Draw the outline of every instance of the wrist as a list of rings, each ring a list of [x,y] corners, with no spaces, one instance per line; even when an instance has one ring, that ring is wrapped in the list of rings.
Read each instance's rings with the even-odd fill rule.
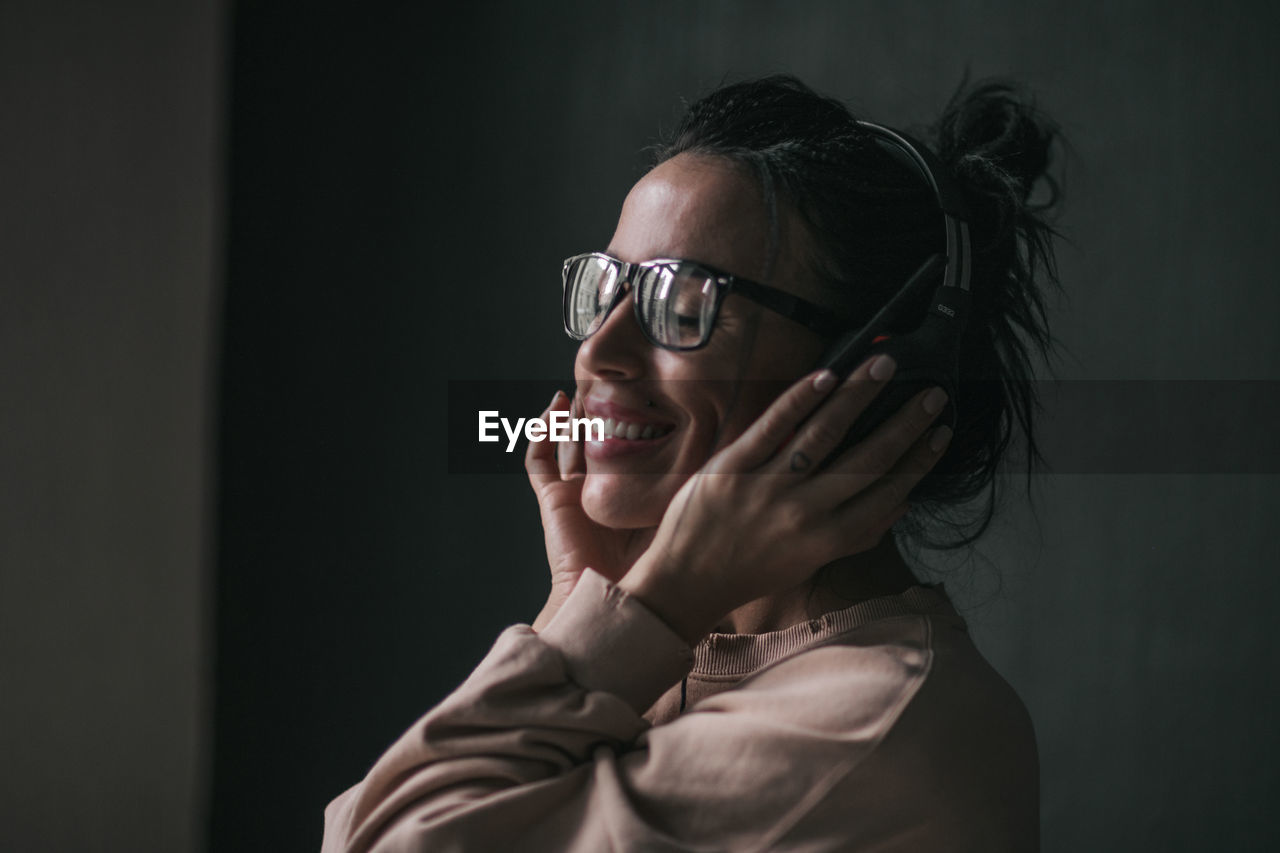
[[[544,606],[533,622],[531,626],[534,631],[540,633],[551,620],[559,608],[560,602],[553,602],[549,600]]]
[[[566,587],[554,583],[546,602],[531,626],[535,632],[540,632],[551,620],[567,599],[572,590],[572,586]]]
[[[689,574],[664,565],[647,551],[617,584],[618,588],[635,598],[664,622],[690,646],[696,645],[725,613],[712,604],[711,599],[704,591],[698,589],[694,580]]]

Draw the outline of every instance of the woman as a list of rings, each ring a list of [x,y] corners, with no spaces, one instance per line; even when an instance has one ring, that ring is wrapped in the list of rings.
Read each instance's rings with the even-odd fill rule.
[[[792,78],[778,77],[725,86],[693,105],[652,169],[629,193],[608,251],[570,258],[565,267],[566,329],[579,340],[574,400],[559,392],[548,409],[604,418],[610,437],[577,445],[530,444],[525,463],[540,506],[552,576],[552,593],[534,624],[508,627],[470,678],[399,740],[358,784],[328,806],[324,850],[1030,850],[1038,847],[1038,767],[1033,729],[1021,701],[979,654],[941,586],[919,584],[888,531],[924,544],[956,546],[972,542],[991,521],[996,470],[1017,421],[1035,461],[1027,340],[1043,354],[1050,344],[1036,275],[1052,276],[1049,231],[1027,200],[1046,167],[1054,130],[1003,86],[987,86],[953,99],[937,127],[938,159],[961,187],[971,239],[971,311],[959,342],[960,399],[950,405],[943,387],[922,388],[852,447],[842,440],[895,376],[896,360],[885,353],[864,359],[847,379],[819,366],[841,330],[865,325],[941,247],[940,195],[892,142]],[[932,283],[908,305],[916,320],[928,309]],[[971,519],[955,508],[985,493],[988,504]],[[954,534],[942,543],[926,537],[926,520]]]

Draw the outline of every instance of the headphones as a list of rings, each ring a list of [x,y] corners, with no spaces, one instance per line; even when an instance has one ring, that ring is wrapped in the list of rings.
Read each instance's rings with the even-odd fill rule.
[[[923,389],[939,384],[948,394],[947,405],[935,421],[955,428],[960,338],[970,313],[971,251],[966,206],[959,187],[928,149],[897,130],[860,120],[856,124],[872,135],[876,143],[897,161],[918,172],[933,191],[945,223],[946,249],[929,256],[895,295],[868,323],[839,337],[819,364],[843,378],[874,354],[888,353],[898,365],[894,375],[853,425],[836,454],[858,442]],[[905,315],[907,307],[920,302],[922,294],[933,287],[933,300],[925,316],[913,328]]]

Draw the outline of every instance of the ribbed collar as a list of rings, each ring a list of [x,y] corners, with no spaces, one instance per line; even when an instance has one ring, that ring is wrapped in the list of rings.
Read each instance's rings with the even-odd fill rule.
[[[914,585],[900,594],[862,601],[845,609],[828,612],[819,618],[808,620],[778,631],[755,634],[710,633],[694,647],[694,663],[690,674],[710,676],[738,676],[748,674],[774,661],[790,655],[804,648],[856,629],[870,622],[895,616],[932,614],[949,617],[961,627],[965,624],[952,605],[941,584]]]

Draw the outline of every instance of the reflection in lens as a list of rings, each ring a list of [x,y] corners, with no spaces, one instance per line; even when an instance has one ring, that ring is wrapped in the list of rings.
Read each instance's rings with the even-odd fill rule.
[[[662,345],[681,348],[695,348],[704,341],[714,318],[715,298],[715,281],[692,264],[653,266],[642,276],[638,295],[641,319],[651,337]]]
[[[589,257],[575,261],[569,272],[569,303],[571,307],[569,320],[570,326],[575,335],[584,336],[593,333],[600,324],[613,297],[617,281],[616,268],[607,258]]]
[[[682,266],[676,277],[676,284],[670,304],[671,323],[677,332],[678,345],[684,347],[698,346],[710,332],[711,321],[714,313],[715,287],[713,280],[704,272],[695,266]]]

